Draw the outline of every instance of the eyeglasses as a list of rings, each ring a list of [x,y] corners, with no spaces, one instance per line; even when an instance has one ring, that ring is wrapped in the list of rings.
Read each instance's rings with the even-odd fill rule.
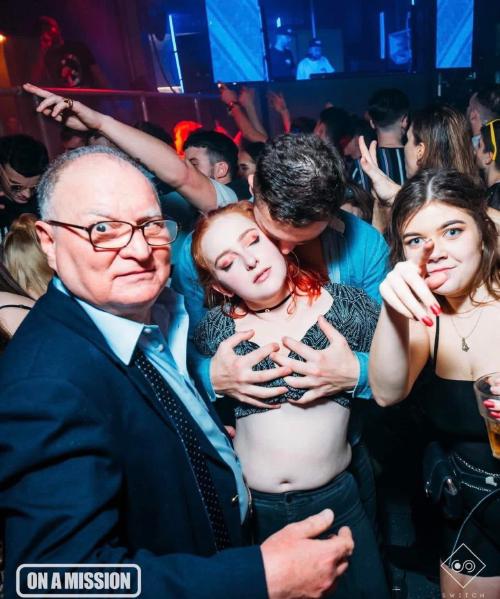
[[[101,249],[121,249],[127,246],[130,242],[136,230],[140,229],[146,242],[151,246],[165,246],[174,242],[178,233],[178,226],[176,222],[171,220],[152,220],[140,225],[136,225],[123,221],[101,221],[93,224],[87,227],[54,220],[48,220],[47,223],[51,225],[82,229],[88,233],[90,243],[96,248]]]
[[[27,199],[31,198],[35,190],[36,190],[37,184],[31,186],[27,185],[20,184],[12,181],[3,165],[0,165],[0,186],[7,195],[11,197],[11,199],[18,198],[18,199],[23,197]],[[28,191],[28,194],[24,193]]]
[[[493,152],[492,161],[495,162],[497,156],[497,152],[498,150],[496,137],[495,132],[494,123],[499,122],[500,122],[500,118],[496,118],[486,123],[486,126],[489,126],[490,130],[490,136],[493,148]]]

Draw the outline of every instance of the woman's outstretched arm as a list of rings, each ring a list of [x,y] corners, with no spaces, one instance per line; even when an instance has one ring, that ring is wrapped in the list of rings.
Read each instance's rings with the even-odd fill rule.
[[[370,351],[369,372],[370,383],[374,397],[379,405],[386,406],[402,400],[408,395],[430,355],[428,329],[435,326],[437,317],[442,310],[431,290],[443,284],[447,275],[441,272],[429,276],[427,272],[427,262],[434,248],[433,241],[428,241],[423,245],[422,252],[414,260],[399,262],[387,276],[380,286],[380,292],[383,299],[383,306]]]

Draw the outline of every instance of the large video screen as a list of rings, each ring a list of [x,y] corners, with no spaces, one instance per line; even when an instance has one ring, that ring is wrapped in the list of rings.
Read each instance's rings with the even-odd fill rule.
[[[229,0],[206,0],[206,7],[214,80],[233,81],[299,79],[333,77],[338,73],[401,71],[411,71],[413,66],[411,23],[415,0],[351,0],[347,2],[338,0],[243,0],[236,2]]]
[[[212,59],[212,68],[215,81],[258,81],[267,79],[264,45],[260,9],[258,0],[240,0],[236,2],[232,0],[206,0],[206,9],[210,44]]]
[[[436,37],[436,68],[442,69],[461,68],[470,68],[472,64],[473,24],[474,0],[437,0]]]

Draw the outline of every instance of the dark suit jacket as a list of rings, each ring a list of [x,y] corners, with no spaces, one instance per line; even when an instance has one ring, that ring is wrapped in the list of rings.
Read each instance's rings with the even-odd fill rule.
[[[15,596],[15,568],[22,563],[138,563],[142,569],[142,597],[149,599],[177,598],[267,597],[262,559],[259,547],[238,547],[242,542],[238,502],[231,502],[237,491],[232,473],[200,430],[201,443],[222,502],[234,548],[215,554],[212,532],[185,453],[172,424],[140,374],[119,362],[93,323],[75,300],[50,287],[29,314],[0,359],[0,509],[5,518],[6,599]]]

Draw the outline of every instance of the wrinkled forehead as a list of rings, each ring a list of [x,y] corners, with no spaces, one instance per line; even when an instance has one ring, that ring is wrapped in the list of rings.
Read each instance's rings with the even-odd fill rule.
[[[111,219],[124,220],[133,220],[135,216],[159,216],[161,212],[158,200],[152,184],[140,170],[131,164],[117,158],[98,154],[79,157],[69,164],[60,173],[55,183],[51,199],[51,206],[58,216],[69,214],[75,215],[94,214],[106,216]]]

